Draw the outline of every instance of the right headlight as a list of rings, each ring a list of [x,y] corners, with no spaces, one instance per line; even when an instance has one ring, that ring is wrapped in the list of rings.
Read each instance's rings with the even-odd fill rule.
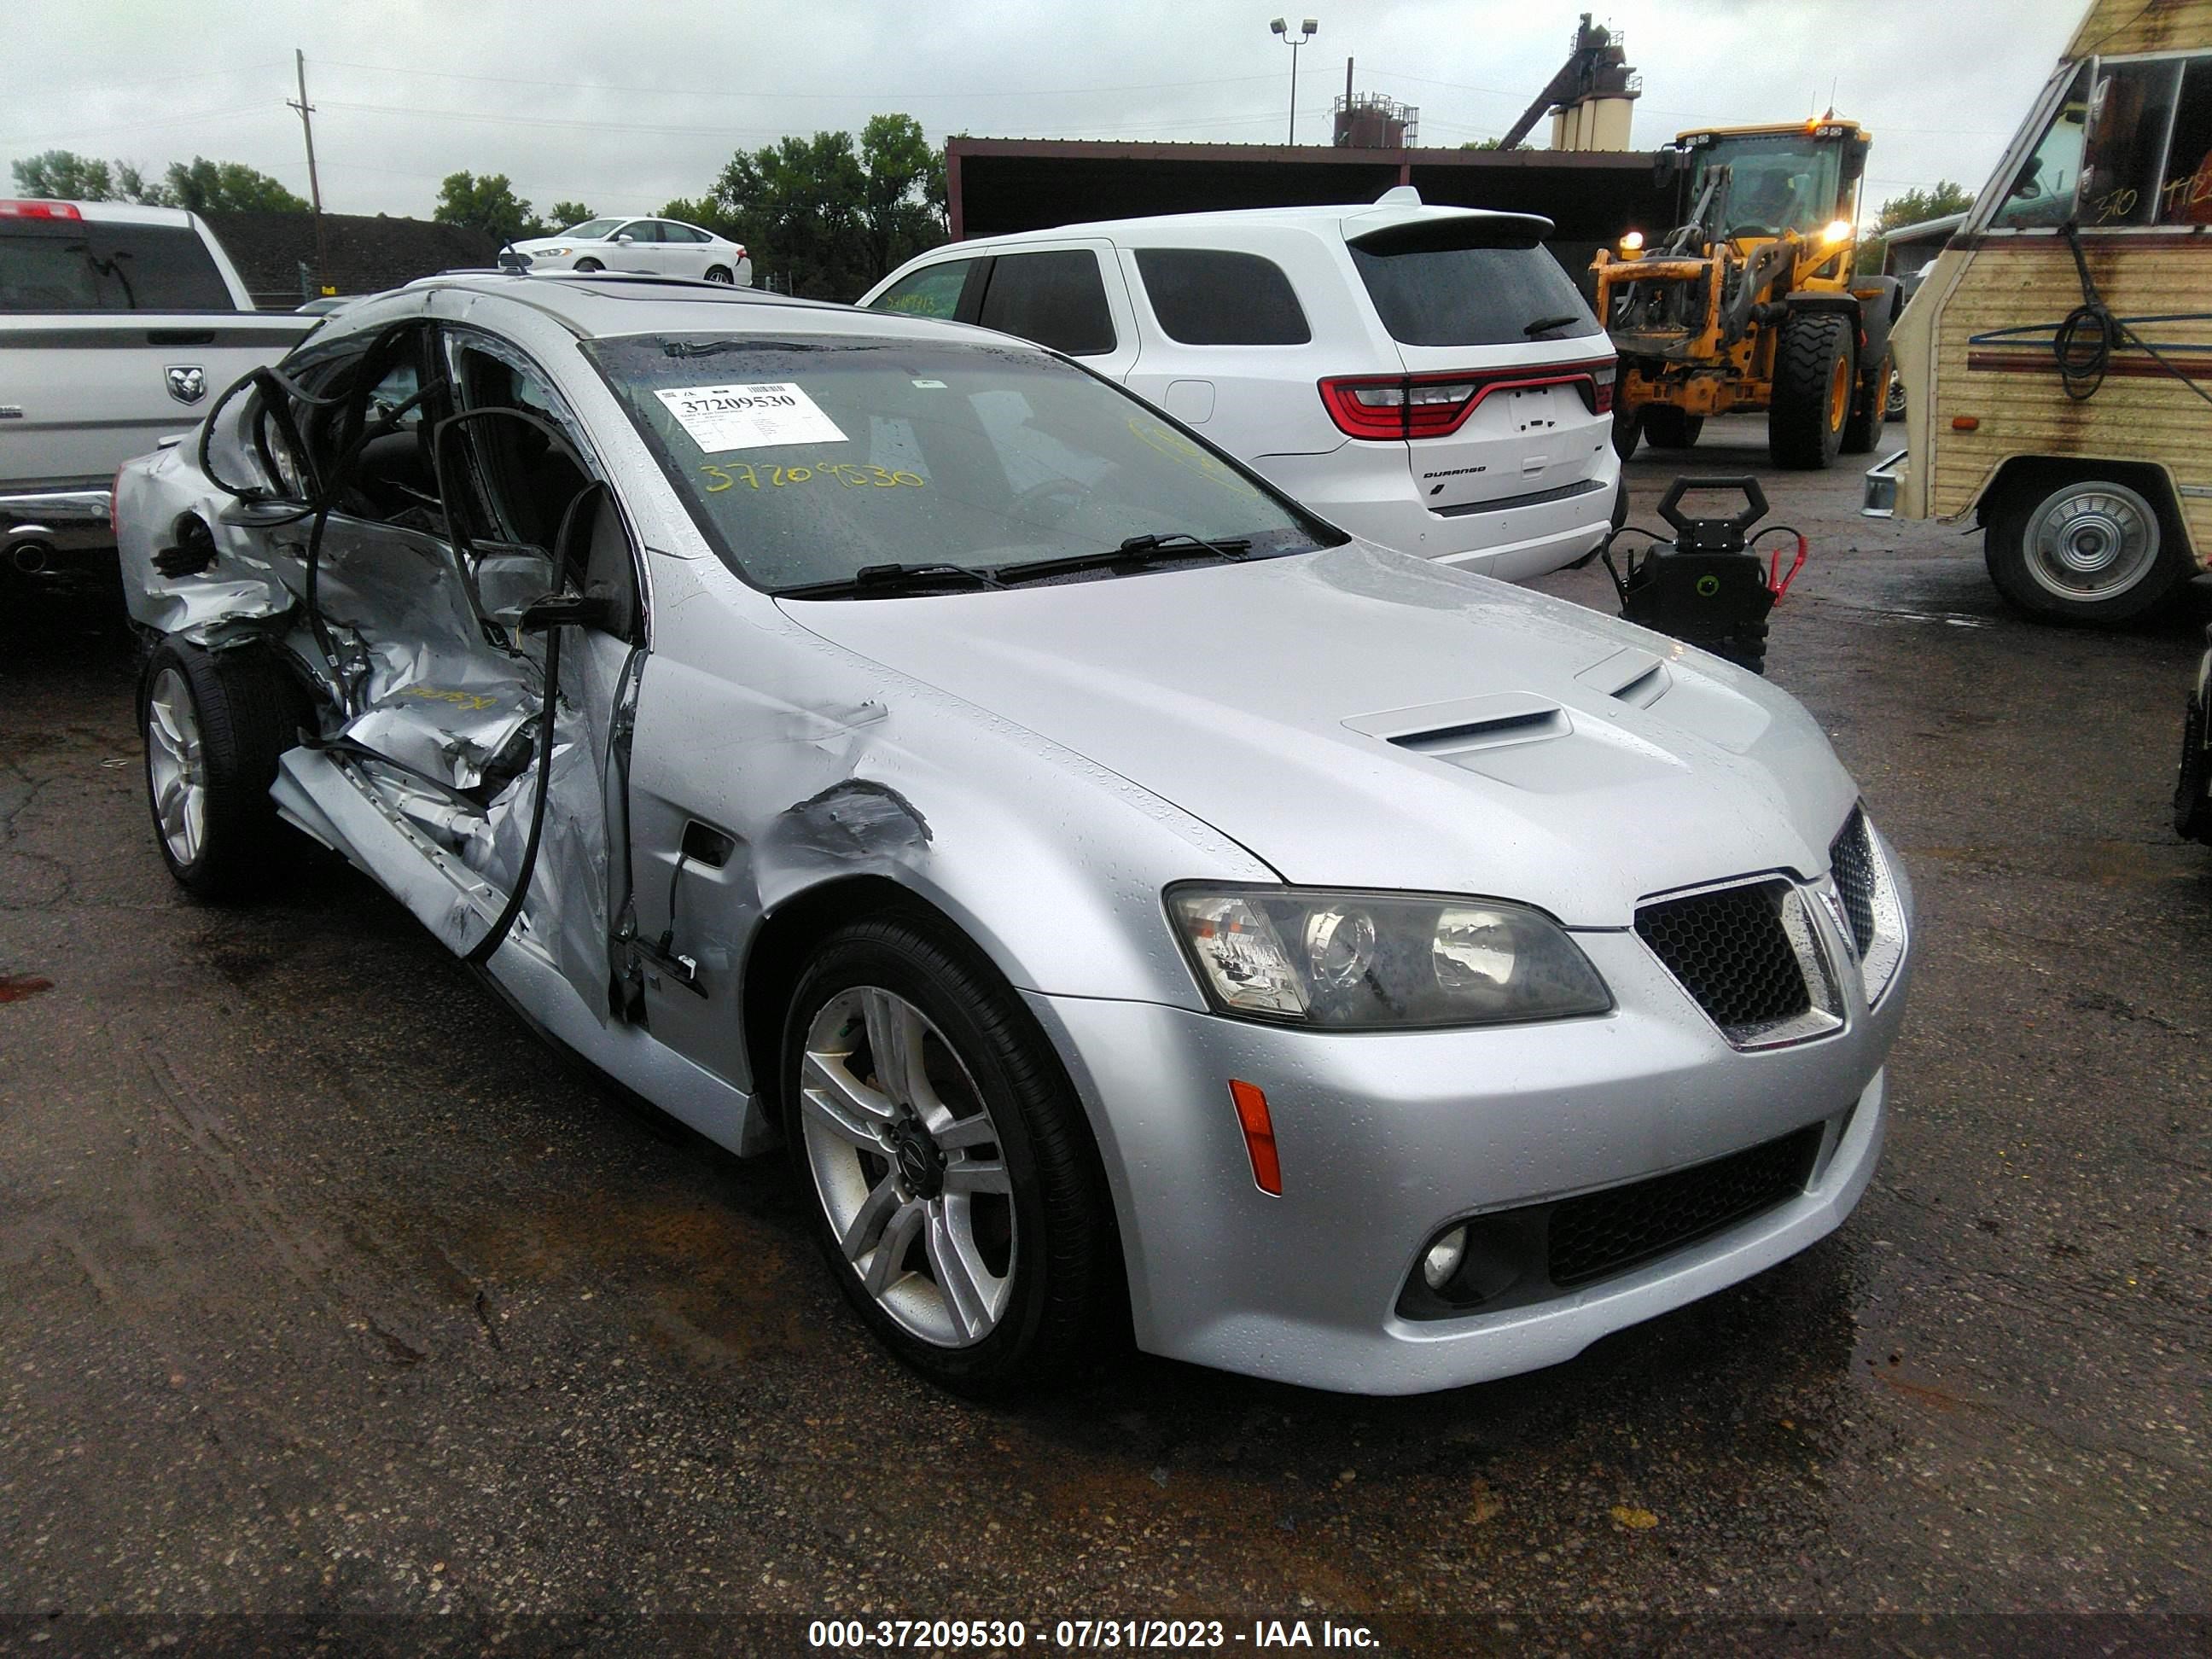
[[[1336,890],[1183,885],[1168,890],[1167,905],[1176,932],[1210,1001],[1222,1014],[1338,1030],[1462,1026],[1550,1019],[1606,1012],[1613,1003],[1596,970],[1559,926],[1537,910],[1503,901]]]

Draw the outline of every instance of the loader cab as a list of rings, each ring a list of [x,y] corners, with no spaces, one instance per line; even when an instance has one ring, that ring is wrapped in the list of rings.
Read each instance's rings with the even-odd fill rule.
[[[1837,222],[1855,222],[1859,187],[1871,139],[1854,123],[1829,119],[1781,126],[1709,131],[1680,134],[1675,143],[1684,159],[1680,219],[1686,223],[1702,204],[1701,228],[1706,240],[1744,244],[1772,240],[1790,233],[1815,239]]]

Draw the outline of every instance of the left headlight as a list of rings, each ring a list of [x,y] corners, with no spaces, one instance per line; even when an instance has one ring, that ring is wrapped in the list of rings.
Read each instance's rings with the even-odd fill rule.
[[[1497,900],[1313,889],[1177,886],[1165,895],[1171,921],[1208,999],[1222,1014],[1338,1030],[1461,1026],[1550,1019],[1605,1012],[1613,1006],[1607,988],[1583,953],[1555,921],[1533,908]]]

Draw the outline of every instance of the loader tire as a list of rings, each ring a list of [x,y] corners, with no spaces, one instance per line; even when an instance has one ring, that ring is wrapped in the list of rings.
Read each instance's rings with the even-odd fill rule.
[[[1786,319],[1778,343],[1769,422],[1770,456],[1774,465],[1787,470],[1824,470],[1832,464],[1840,451],[1856,390],[1854,341],[1849,319],[1838,312],[1799,311]]]
[[[1864,454],[1875,451],[1881,439],[1885,421],[1888,386],[1892,377],[1890,359],[1887,356],[1869,373],[1861,376],[1841,442],[1841,453]]]
[[[1643,436],[1654,450],[1680,451],[1694,447],[1702,429],[1705,417],[1689,416],[1677,405],[1653,404],[1644,410]]]

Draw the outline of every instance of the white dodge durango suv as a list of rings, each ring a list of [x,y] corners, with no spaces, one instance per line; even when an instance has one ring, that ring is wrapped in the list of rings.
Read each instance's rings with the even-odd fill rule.
[[[862,298],[866,307],[981,324],[1052,347],[1119,382],[1237,455],[1279,487],[1348,531],[1387,545],[1511,580],[1543,574],[1590,553],[1615,520],[1620,465],[1610,442],[1615,352],[1571,280],[1542,243],[1552,224],[1534,216],[1425,206],[1411,186],[1397,186],[1375,203],[1182,215],[1086,224],[950,244],[907,264]]]

